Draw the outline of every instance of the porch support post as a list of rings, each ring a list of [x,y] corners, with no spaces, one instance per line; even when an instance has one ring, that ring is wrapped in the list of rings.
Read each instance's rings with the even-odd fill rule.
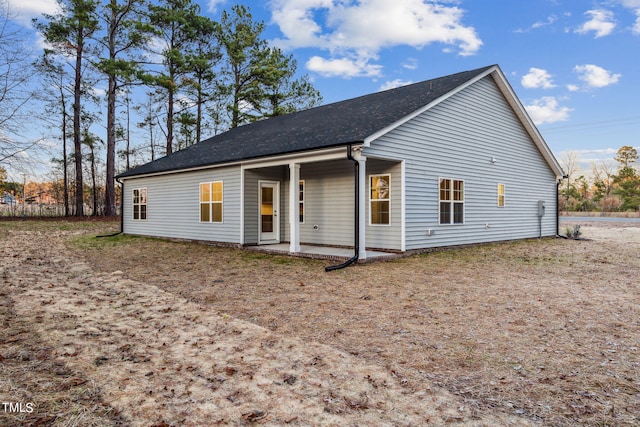
[[[359,252],[358,256],[360,260],[366,259],[366,201],[367,197],[366,188],[367,181],[366,176],[366,157],[357,152],[355,157],[359,163],[359,198],[358,202],[359,206],[359,216],[358,220],[359,224]]]
[[[245,241],[245,170],[244,165],[241,165],[240,182],[240,230],[239,241],[240,245],[244,245]]]
[[[300,236],[299,213],[299,191],[300,169],[300,163],[289,163],[289,176],[290,180],[289,197],[289,215],[290,253],[296,253],[300,252]]]

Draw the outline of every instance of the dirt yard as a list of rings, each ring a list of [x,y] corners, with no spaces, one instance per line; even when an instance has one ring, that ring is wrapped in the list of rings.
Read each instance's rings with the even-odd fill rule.
[[[595,425],[628,426],[640,424],[640,225],[583,224],[583,240],[543,239],[454,249],[324,273],[323,267],[329,263],[188,243],[124,236],[95,239],[95,235],[117,229],[117,223],[0,222],[2,263],[0,271],[0,425],[82,426],[321,425],[404,426],[441,425]]]

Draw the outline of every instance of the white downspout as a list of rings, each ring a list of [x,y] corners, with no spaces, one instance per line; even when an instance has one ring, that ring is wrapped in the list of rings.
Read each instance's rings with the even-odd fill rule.
[[[359,162],[359,198],[358,202],[359,206],[358,218],[359,226],[359,259],[362,260],[366,259],[366,186],[367,182],[366,177],[366,157],[362,153],[361,147],[354,149],[354,158]]]

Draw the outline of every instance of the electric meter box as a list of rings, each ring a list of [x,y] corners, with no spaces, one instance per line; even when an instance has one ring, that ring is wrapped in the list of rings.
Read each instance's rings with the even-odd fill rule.
[[[538,216],[542,217],[543,216],[545,215],[545,210],[546,208],[545,201],[541,200],[539,200],[537,205],[538,207]]]

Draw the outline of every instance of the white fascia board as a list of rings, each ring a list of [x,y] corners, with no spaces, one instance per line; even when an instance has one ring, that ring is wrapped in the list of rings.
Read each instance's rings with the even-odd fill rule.
[[[301,164],[318,162],[330,160],[343,159],[347,158],[348,145],[327,149],[323,149],[306,152],[281,155],[247,161],[242,162],[242,167],[245,169],[251,169],[285,165],[292,163],[297,163]]]
[[[191,172],[210,169],[214,169],[233,166],[241,166],[242,162],[231,162],[227,163],[206,165],[195,167],[158,172],[129,176],[118,179],[125,181],[124,180],[143,178],[159,176]]]
[[[537,128],[516,95],[501,69],[497,65],[489,68],[482,73],[428,104],[388,126],[365,138],[364,143],[364,147],[369,147],[371,142],[377,139],[449,98],[489,75],[493,76],[492,77],[530,136],[545,160],[558,179],[564,175],[562,168]]]
[[[530,136],[541,154],[552,170],[558,179],[564,176],[564,171],[544,139],[535,125],[524,107],[516,95],[508,81],[500,68],[496,66],[492,68],[492,77],[519,119],[527,132]]]
[[[301,163],[308,163],[347,158],[346,153],[348,150],[348,144],[342,146],[324,149],[265,157],[250,160],[238,161],[216,164],[159,172],[136,175],[120,178],[121,181],[132,179],[173,174],[228,167],[233,166],[239,166],[243,169],[252,169],[264,167],[286,165],[292,162]],[[363,144],[352,144],[354,149],[361,146]]]

